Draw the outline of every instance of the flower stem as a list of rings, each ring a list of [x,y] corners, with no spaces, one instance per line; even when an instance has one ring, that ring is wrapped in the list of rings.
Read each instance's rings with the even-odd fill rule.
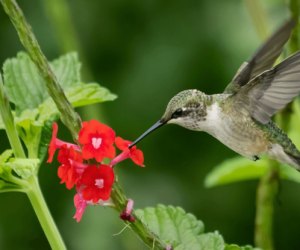
[[[5,11],[11,20],[19,36],[21,42],[31,58],[38,68],[42,76],[46,81],[46,86],[50,95],[54,101],[59,111],[64,114],[61,118],[63,122],[70,131],[72,135],[75,140],[77,139],[77,132],[80,127],[80,119],[78,115],[74,110],[67,99],[54,74],[51,69],[49,64],[39,45],[31,28],[29,24],[28,24],[22,11],[15,0],[0,0],[3,6]]]
[[[66,248],[58,230],[49,211],[43,196],[36,176],[32,176],[29,180],[30,184],[30,189],[26,192],[32,205],[35,212],[38,218],[40,223],[52,249],[56,250],[62,250],[66,249]]]

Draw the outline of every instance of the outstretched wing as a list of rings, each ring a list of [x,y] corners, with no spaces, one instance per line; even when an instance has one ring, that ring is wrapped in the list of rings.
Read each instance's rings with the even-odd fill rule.
[[[243,63],[238,70],[236,74],[231,82],[224,91],[224,93],[236,93],[244,85],[250,81],[250,80],[264,71],[270,69],[282,51],[284,45],[289,38],[292,30],[296,23],[294,19],[288,21],[271,36],[256,52],[249,61]]]
[[[250,81],[250,82],[243,86],[237,94],[232,96],[236,102],[234,103],[237,105],[243,105],[249,112],[253,118],[265,125],[277,111],[283,108],[296,96],[300,94],[300,51],[299,51],[271,69],[264,72]]]

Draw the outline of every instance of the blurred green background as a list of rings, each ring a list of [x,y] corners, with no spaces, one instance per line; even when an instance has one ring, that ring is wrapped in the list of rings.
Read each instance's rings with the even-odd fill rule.
[[[250,56],[261,42],[251,20],[244,1],[236,0],[201,0],[155,0],[67,1],[73,24],[74,31],[67,28],[59,21],[55,23],[52,10],[60,17],[66,17],[61,0],[45,0],[43,1],[19,1],[23,10],[35,33],[46,56],[51,60],[68,51],[80,47],[80,57],[83,62],[84,81],[98,81],[120,97],[115,101],[78,110],[84,119],[98,118],[110,125],[123,137],[132,140],[160,118],[169,99],[179,91],[189,88],[197,88],[209,94],[221,92],[232,78],[240,64]],[[205,223],[206,231],[218,230],[228,243],[253,244],[256,187],[258,181],[249,181],[211,189],[204,188],[203,183],[206,174],[219,163],[236,155],[213,138],[205,133],[197,133],[175,126],[167,126],[157,131],[138,145],[144,151],[146,168],[142,169],[135,166],[129,161],[118,167],[120,181],[129,197],[134,198],[136,207],[153,206],[158,203],[182,206],[185,210],[194,214]],[[44,164],[40,171],[40,182],[48,204],[69,249],[145,249],[136,237],[127,229],[119,235],[124,226],[113,210],[101,207],[88,207],[82,220],[78,225],[72,217],[75,212],[72,201],[74,193],[66,190],[64,186],[60,185],[56,173],[57,166]],[[49,246],[26,196],[18,193],[0,194],[0,249],[49,249]],[[275,205],[275,242],[278,249],[299,249],[300,209],[300,185],[289,182],[282,182],[278,200]],[[2,9],[0,9],[0,59],[1,65],[8,57],[14,57],[22,48],[12,25]],[[267,0],[262,4],[268,16],[270,31],[275,29],[289,14],[285,1],[275,1]],[[1,152],[9,146],[3,131],[1,131]],[[70,39],[73,31],[77,37],[75,42]],[[61,136],[68,133],[61,129]],[[71,139],[66,135],[64,139]]]

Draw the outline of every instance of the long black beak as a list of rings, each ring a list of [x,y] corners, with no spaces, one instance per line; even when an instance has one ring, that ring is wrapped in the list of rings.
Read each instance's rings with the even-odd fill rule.
[[[152,132],[166,123],[166,122],[160,120],[158,121],[147,130],[139,137],[133,142],[129,145],[129,148],[133,147],[135,145],[145,137]]]

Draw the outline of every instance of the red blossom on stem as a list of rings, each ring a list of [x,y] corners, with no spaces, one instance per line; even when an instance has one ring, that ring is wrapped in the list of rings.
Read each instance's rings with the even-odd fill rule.
[[[83,199],[82,195],[79,193],[77,193],[74,197],[74,205],[76,209],[76,212],[74,216],[72,217],[78,222],[80,221],[85,210],[87,206],[87,201]]]
[[[79,133],[78,141],[82,146],[82,155],[84,159],[90,159],[95,158],[99,163],[106,157],[112,159],[115,155],[115,149],[113,145],[115,137],[115,133],[110,127],[95,120],[91,120],[88,122],[83,122],[82,127]]]
[[[100,199],[104,201],[109,200],[112,187],[114,181],[114,174],[113,169],[109,166],[105,165],[101,165],[98,167],[94,165],[91,165],[86,168],[81,177],[78,183],[78,186],[82,193],[83,198],[87,201],[91,201],[94,203],[98,202]]]
[[[125,221],[133,222],[135,221],[135,217],[132,214],[134,202],[132,199],[128,199],[126,207],[122,212],[120,215],[120,218]]]
[[[59,151],[57,159],[61,164],[58,168],[58,176],[61,180],[60,184],[61,183],[65,183],[68,190],[69,189],[70,189],[76,184],[80,177],[83,171],[82,168],[87,165],[82,164],[82,158],[81,154],[72,147],[69,148],[65,145],[63,145]]]
[[[111,165],[113,166],[122,161],[128,158],[129,158],[137,165],[144,167],[143,162],[144,164],[144,159],[143,152],[134,146],[130,148],[128,148],[131,143],[131,141],[125,140],[120,137],[116,137],[115,141],[116,147],[123,151],[122,153],[112,160]]]
[[[47,163],[51,163],[53,161],[53,157],[57,149],[61,148],[64,144],[65,145],[68,147],[73,147],[73,148],[78,150],[79,148],[77,145],[65,142],[57,138],[58,128],[58,127],[57,123],[53,123],[52,126],[52,135],[51,140],[49,144],[48,151],[48,156]]]
[[[81,146],[65,142],[57,138],[58,127],[56,123],[53,123],[53,127],[52,137],[49,145],[48,152],[49,156],[47,162],[52,162],[56,150],[59,149],[57,160],[61,164],[58,168],[58,176],[61,180],[61,183],[65,183],[67,189],[71,189],[72,187],[76,186],[77,193],[74,197],[74,203],[76,210],[74,217],[78,223],[81,219],[85,210],[88,205],[112,205],[110,198],[111,192],[115,177],[114,173],[113,166],[122,161],[129,158],[137,165],[143,166],[144,158],[142,151],[135,147],[129,148],[130,142],[119,137],[115,138],[115,133],[113,129],[95,120],[92,120],[87,122],[83,122],[81,130],[79,131],[78,140]],[[126,207],[120,215],[121,219],[132,222],[136,220],[132,214],[133,206],[133,200],[129,199],[127,203]],[[109,166],[101,163],[104,158],[112,159]],[[122,151],[116,158],[114,143]],[[91,159],[94,159],[98,162],[95,164],[88,164],[83,161]]]

